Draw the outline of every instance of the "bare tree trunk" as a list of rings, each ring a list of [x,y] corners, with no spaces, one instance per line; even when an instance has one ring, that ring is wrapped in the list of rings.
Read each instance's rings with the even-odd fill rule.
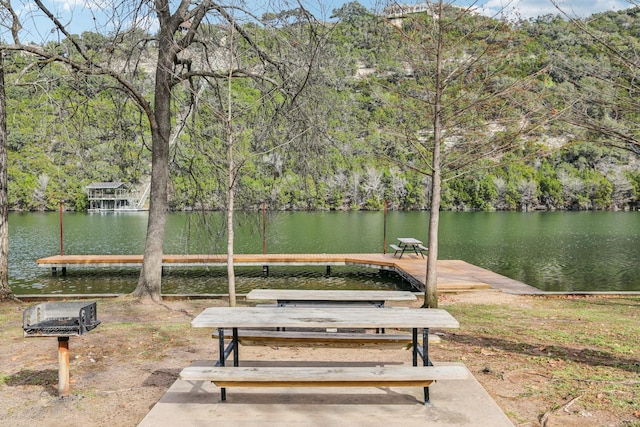
[[[439,228],[439,221],[441,194],[441,173],[439,164],[440,160],[440,155],[439,142],[436,142],[433,154],[433,167],[432,186],[431,203],[429,219],[428,235],[429,241],[428,246],[429,248],[427,262],[427,269],[425,286],[424,307],[433,308],[438,307],[437,284],[437,271]]]
[[[232,98],[231,94],[232,88],[232,76],[229,74],[227,92],[227,131],[228,153],[228,189],[227,212],[227,232],[228,236],[227,249],[227,266],[228,278],[229,306],[236,307],[235,276],[233,257],[234,255],[234,229],[233,225],[234,213],[234,185],[235,179],[234,144],[232,117]],[[233,34],[230,39],[233,40]]]
[[[441,196],[441,144],[443,136],[442,125],[443,70],[442,66],[443,42],[443,29],[442,24],[438,22],[437,27],[436,65],[434,101],[432,114],[433,130],[432,173],[431,207],[430,208],[428,254],[424,301],[424,307],[433,308],[438,307],[437,284],[437,270],[439,227],[439,219]],[[440,0],[438,16],[442,17],[443,2]]]
[[[234,172],[232,168],[233,162],[233,154],[232,137],[230,134],[229,143],[229,178],[227,218],[227,231],[228,235],[227,250],[227,265],[228,279],[229,305],[232,307],[236,306],[235,275],[234,266],[234,229],[233,225],[234,211]]]
[[[4,51],[0,50],[0,300],[15,299],[9,286],[8,277],[9,236],[8,215],[8,196],[7,192],[8,178],[7,167],[8,169],[7,142],[6,105],[6,98],[4,72]]]
[[[150,204],[143,264],[137,287],[132,294],[142,299],[149,298],[155,301],[161,301],[162,258],[168,200],[167,190],[168,184],[169,145],[171,128],[171,71],[173,67],[175,54],[172,49],[159,49],[158,55],[155,84],[154,112],[156,127],[152,127],[152,162]],[[160,37],[159,46],[171,46],[173,39],[167,28],[162,27]]]

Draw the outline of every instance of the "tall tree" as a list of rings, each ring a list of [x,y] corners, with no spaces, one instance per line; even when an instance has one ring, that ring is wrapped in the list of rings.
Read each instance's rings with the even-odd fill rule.
[[[205,0],[194,2],[187,0],[176,2],[157,0],[153,3],[138,1],[108,5],[94,13],[97,29],[100,16],[116,28],[101,28],[109,31],[105,48],[96,52],[87,45],[93,38],[87,40],[71,34],[64,22],[71,22],[51,12],[41,0],[35,0],[38,12],[44,15],[63,37],[69,53],[21,42],[19,31],[12,33],[13,43],[6,48],[32,53],[43,67],[51,62],[59,62],[68,66],[72,72],[110,79],[133,100],[146,118],[151,138],[151,152],[152,156],[150,202],[143,264],[134,296],[156,300],[161,300],[161,288],[163,245],[168,201],[169,161],[172,136],[173,102],[177,100],[175,93],[179,87],[187,92],[191,91],[197,78],[222,79],[237,77],[255,78],[262,83],[265,91],[279,91],[282,97],[295,96],[298,78],[285,78],[300,72],[299,67],[288,68],[288,63],[274,59],[260,43],[234,19],[228,10],[241,10],[238,6],[231,4],[227,6]],[[217,59],[216,44],[207,44],[198,39],[198,30],[205,20],[218,20],[234,27],[248,48],[252,49],[254,60],[249,64],[237,64],[233,70],[220,70],[215,65]],[[146,91],[143,65],[150,62],[154,63],[153,91]],[[13,27],[20,28],[19,20],[10,0],[2,0],[1,6],[11,17]],[[286,82],[286,86],[277,87],[279,82],[268,76],[268,72],[280,77],[280,82]],[[157,25],[157,33],[152,37],[147,31],[151,24]],[[156,57],[148,56],[148,47],[156,45]],[[127,20],[119,19],[120,15],[127,13]],[[254,18],[246,9],[244,15]],[[185,102],[194,102],[192,96]],[[272,48],[276,51],[278,47],[274,44]],[[194,60],[197,51],[199,56]]]
[[[296,113],[303,98],[302,92],[309,81],[308,75],[314,73],[316,50],[321,40],[308,36],[317,30],[314,18],[301,8],[293,12],[282,11],[281,16],[288,17],[290,12],[298,18],[295,25],[285,22],[272,26],[277,17],[269,17],[270,26],[262,28],[254,25],[216,27],[214,33],[224,34],[224,43],[219,43],[217,65],[220,73],[227,73],[225,83],[218,79],[208,79],[202,82],[202,89],[192,127],[189,131],[193,142],[192,149],[180,154],[188,156],[180,160],[189,165],[188,177],[199,190],[198,203],[206,208],[213,200],[224,200],[226,204],[227,268],[230,306],[234,306],[236,302],[234,260],[234,224],[237,184],[243,177],[243,169],[246,163],[255,167],[268,152],[278,151],[283,143],[281,130],[307,126],[305,118]],[[248,45],[240,33],[242,31],[255,31],[254,38],[267,38],[272,45],[280,45],[279,57],[290,71],[300,76],[283,79],[275,75],[264,75],[262,79],[247,79],[234,73],[240,64],[250,64],[255,62],[255,49]],[[253,197],[249,199],[252,207],[266,196],[251,188]],[[285,80],[287,88],[274,89],[273,82]],[[215,39],[210,34],[209,43],[213,43]],[[212,169],[220,174],[210,175]],[[289,142],[300,139],[294,136]],[[230,14],[231,19],[235,24],[234,15]]]
[[[14,297],[11,291],[8,278],[9,238],[8,209],[8,176],[7,174],[8,164],[7,141],[8,143],[7,124],[6,96],[5,83],[4,40],[0,37],[0,300],[13,299]],[[14,37],[20,29],[15,13],[10,9],[5,9],[5,0],[0,0],[0,18],[7,22],[11,23],[9,30]]]
[[[0,300],[10,299],[14,298],[9,285],[8,274],[9,235],[8,212],[8,195],[7,191],[8,183],[7,173],[8,163],[7,151],[6,94],[5,88],[4,53],[0,46]]]
[[[227,113],[224,120],[226,132],[227,152],[227,222],[227,266],[229,301],[229,305],[232,307],[236,305],[236,285],[234,263],[234,217],[235,195],[236,167],[234,153],[235,148],[234,139],[234,135],[232,99],[232,87],[233,77],[230,72],[227,82]],[[230,52],[234,52],[234,35],[233,26],[231,26],[229,35],[230,43]],[[227,69],[232,70],[231,63]],[[233,58],[231,53],[229,59]]]
[[[518,51],[518,33],[504,21],[480,16],[470,7],[460,7],[451,2],[441,0],[435,3],[426,3],[415,8],[394,5],[384,10],[397,32],[396,84],[386,87],[396,93],[397,120],[402,125],[388,135],[396,140],[404,138],[415,153],[404,160],[405,166],[429,176],[430,212],[428,231],[428,255],[424,303],[425,307],[437,307],[437,265],[442,181],[451,179],[477,167],[480,159],[498,160],[504,153],[520,147],[522,135],[544,123],[536,77],[541,70],[533,68],[528,59]],[[393,153],[387,156],[392,161],[399,161]]]

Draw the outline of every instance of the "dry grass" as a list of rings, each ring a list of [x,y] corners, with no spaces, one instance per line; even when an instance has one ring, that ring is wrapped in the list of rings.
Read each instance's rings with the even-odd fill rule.
[[[461,328],[455,331],[433,331],[443,333],[443,343],[432,348],[433,360],[463,361],[517,426],[585,426],[640,426],[640,298],[553,298],[512,296],[492,291],[442,296],[441,304],[459,320]],[[195,360],[210,358],[212,349],[210,331],[190,328],[189,321],[206,306],[227,304],[222,300],[191,300],[167,301],[162,304],[140,304],[128,298],[98,301],[98,317],[104,323],[84,336],[71,338],[71,396],[62,400],[57,394],[57,344],[54,338],[23,338],[22,333],[22,311],[30,304],[0,303],[0,357],[3,362],[0,374],[0,424],[16,426],[41,426],[65,424],[71,426],[134,426],[142,419],[176,379],[180,370]]]

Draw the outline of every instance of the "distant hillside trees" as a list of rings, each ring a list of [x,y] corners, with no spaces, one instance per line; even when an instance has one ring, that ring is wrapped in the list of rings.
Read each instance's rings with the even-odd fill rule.
[[[391,209],[430,209],[430,177],[415,171],[416,155],[405,141],[424,137],[411,128],[410,109],[421,110],[411,96],[400,95],[399,89],[410,91],[409,78],[417,79],[426,69],[396,58],[406,47],[390,24],[355,1],[333,11],[334,20],[315,27],[318,44],[316,68],[305,83],[308,90],[295,109],[296,116],[283,114],[282,100],[272,99],[270,110],[248,110],[241,120],[247,142],[238,153],[243,169],[235,183],[237,207],[254,210],[265,201],[271,209],[380,209],[386,199]],[[631,55],[638,50],[638,8],[601,14],[582,20],[598,38],[588,37],[568,20],[550,16],[524,22],[506,23],[475,15],[467,17],[467,30],[483,25],[505,26],[505,38],[491,45],[498,57],[506,57],[507,74],[494,82],[501,86],[543,68],[538,87],[529,93],[528,103],[538,102],[555,120],[538,122],[535,133],[529,133],[513,155],[497,155],[474,163],[474,171],[448,175],[442,182],[441,210],[638,209],[637,117],[637,60]],[[145,110],[113,83],[113,76],[74,72],[41,56],[5,50],[7,93],[8,203],[11,210],[55,210],[62,198],[67,209],[86,209],[85,186],[94,181],[123,181],[137,186],[150,178],[152,133]],[[225,181],[211,155],[197,152],[204,142],[215,141],[216,123],[207,109],[215,92],[193,76],[193,85],[182,83],[173,90],[171,107],[175,128],[182,129],[168,153],[168,206],[169,210],[225,209]],[[152,92],[158,51],[155,35],[141,27],[120,35],[86,32],[28,47],[67,61],[83,58],[73,44],[83,45],[85,56],[96,63],[109,63],[145,95]],[[260,47],[270,48],[276,39],[287,40],[286,54],[290,61],[303,52],[294,37],[296,10],[266,15],[263,28],[252,22],[237,22],[238,27],[258,37]],[[192,67],[206,60],[223,64],[225,27],[214,20],[199,28],[195,39],[208,42],[191,46]],[[264,86],[244,78],[234,81],[233,88],[240,101],[257,102]],[[458,30],[460,59],[480,41],[464,29]],[[499,138],[506,133],[496,122],[514,114],[495,105],[492,131]],[[251,70],[263,67],[260,58],[245,63]],[[187,110],[192,97],[199,102],[197,110]],[[173,65],[188,75],[186,61]],[[603,47],[599,40],[611,42],[615,52]],[[464,165],[463,155],[456,159],[456,168]],[[450,143],[460,137],[447,132]],[[268,124],[275,113],[280,121]],[[477,80],[472,74],[465,76],[472,83]]]

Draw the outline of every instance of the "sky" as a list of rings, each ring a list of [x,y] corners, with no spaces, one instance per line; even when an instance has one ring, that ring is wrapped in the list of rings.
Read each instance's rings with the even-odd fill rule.
[[[504,9],[512,14],[528,19],[547,14],[551,14],[555,15],[559,13],[558,9],[548,0],[514,0],[510,2],[507,0],[489,0],[484,3],[483,8],[496,12]],[[606,11],[618,11],[631,7],[629,0],[559,0],[556,3],[566,12],[573,16],[586,17],[593,14]]]
[[[547,14],[555,15],[559,13],[550,0],[448,0],[448,2],[461,6],[475,5],[481,13],[491,16],[498,14],[513,19],[528,19]],[[107,4],[110,0],[42,0],[59,19],[69,27],[71,33],[79,34],[85,31],[95,31],[95,20],[88,5],[94,4]],[[47,22],[30,12],[36,8],[32,0],[11,0],[15,8],[19,10],[25,28],[22,38],[22,42],[30,41],[41,43],[45,41],[55,41],[60,35],[56,32],[51,23]],[[638,4],[637,0],[557,0],[558,4],[568,13],[573,16],[584,17],[604,11],[618,11],[630,7],[633,1]],[[352,0],[302,0],[316,16],[326,19],[331,15],[331,11]],[[288,0],[244,0],[246,4],[252,5],[255,12],[258,16],[267,11],[265,5],[280,1],[284,3]],[[371,10],[380,10],[384,4],[386,0],[358,0],[361,4]],[[401,4],[416,4],[418,0],[395,0]],[[0,37],[5,40],[9,39],[5,29],[0,27]],[[121,5],[119,9],[123,18],[129,16]],[[231,2],[238,3],[242,0],[220,0],[224,4]],[[288,8],[295,7],[296,2],[290,0]],[[117,2],[122,5],[127,5],[126,1]]]
[[[473,4],[480,7],[487,14],[494,14],[502,10],[516,14],[524,19],[528,19],[547,14],[558,14],[558,10],[554,6],[549,0],[457,0],[450,0],[448,1],[460,6],[466,6]],[[584,17],[604,11],[621,10],[631,6],[630,0],[558,0],[555,2],[568,11],[572,11],[576,16]],[[376,4],[380,4],[378,0],[359,0],[361,4],[369,8],[376,8]],[[404,2],[400,0],[395,0],[400,4],[405,3],[410,4],[418,2],[416,0]],[[329,2],[341,3],[341,1],[331,0]]]

